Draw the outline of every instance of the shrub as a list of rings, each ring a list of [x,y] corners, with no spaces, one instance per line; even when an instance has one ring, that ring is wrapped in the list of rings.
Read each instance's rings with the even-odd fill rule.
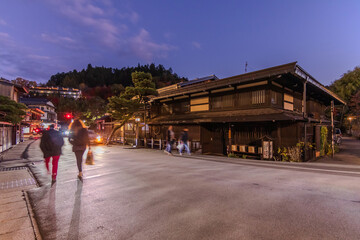
[[[301,148],[299,146],[295,146],[293,147],[289,147],[288,150],[289,160],[292,162],[301,162]]]
[[[323,156],[324,156],[326,152],[327,153],[326,149],[328,144],[327,142],[328,130],[326,126],[322,126],[321,129],[321,136],[320,143],[321,141],[320,148],[320,155]]]
[[[238,158],[238,156],[237,155],[233,153],[229,153],[228,156],[229,157],[234,158]]]

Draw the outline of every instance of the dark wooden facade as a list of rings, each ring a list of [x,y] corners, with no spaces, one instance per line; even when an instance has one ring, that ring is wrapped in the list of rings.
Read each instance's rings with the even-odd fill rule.
[[[342,100],[318,82],[294,62],[284,65],[223,79],[219,79],[211,82],[201,83],[164,91],[152,101],[150,128],[150,137],[165,139],[166,130],[169,125],[173,125],[177,137],[183,128],[189,128],[189,136],[193,143],[193,149],[206,154],[226,154],[231,151],[231,145],[241,145],[255,147],[259,147],[260,139],[264,136],[270,136],[274,141],[274,152],[279,147],[288,147],[293,146],[300,142],[316,143],[316,126],[329,124],[329,120],[325,116],[325,111],[333,100],[337,104],[345,104]]]

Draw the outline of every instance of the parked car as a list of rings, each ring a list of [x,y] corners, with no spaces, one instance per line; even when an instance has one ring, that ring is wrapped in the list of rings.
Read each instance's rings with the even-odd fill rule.
[[[99,144],[103,143],[103,141],[102,137],[93,130],[88,130],[89,140],[90,140],[90,144]]]
[[[334,139],[336,144],[339,145],[341,144],[342,140],[342,133],[340,129],[338,128],[335,129],[335,134]]]

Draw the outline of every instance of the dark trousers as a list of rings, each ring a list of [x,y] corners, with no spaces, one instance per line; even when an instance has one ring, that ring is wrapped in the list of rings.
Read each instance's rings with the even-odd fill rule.
[[[86,150],[82,150],[78,151],[75,151],[75,154],[78,168],[79,172],[82,172],[82,161],[83,155],[85,151]]]

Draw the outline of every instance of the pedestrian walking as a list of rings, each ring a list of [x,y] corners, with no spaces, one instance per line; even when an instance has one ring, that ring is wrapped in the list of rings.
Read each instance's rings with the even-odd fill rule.
[[[185,149],[188,155],[191,155],[190,150],[188,144],[188,139],[189,141],[188,134],[188,129],[186,128],[184,128],[180,138],[180,142],[181,146],[180,145],[179,152],[181,156],[182,154],[182,152],[185,147]]]
[[[71,125],[70,128],[69,142],[73,145],[72,150],[75,154],[79,173],[78,177],[81,182],[83,179],[82,165],[83,159],[83,155],[88,145],[90,151],[90,143],[87,129],[80,119],[75,119]]]
[[[170,155],[172,154],[171,150],[172,152],[172,147],[175,141],[175,135],[172,129],[174,128],[170,125],[167,131],[167,145],[165,151],[165,152]]]
[[[52,158],[52,180],[51,185],[54,185],[56,181],[58,167],[58,163],[61,153],[61,149],[64,144],[64,142],[63,138],[59,132],[55,130],[55,125],[51,124],[48,131],[43,132],[40,143],[40,148],[43,153],[45,161],[45,165],[48,172],[49,173],[50,173],[49,166],[50,159]]]

